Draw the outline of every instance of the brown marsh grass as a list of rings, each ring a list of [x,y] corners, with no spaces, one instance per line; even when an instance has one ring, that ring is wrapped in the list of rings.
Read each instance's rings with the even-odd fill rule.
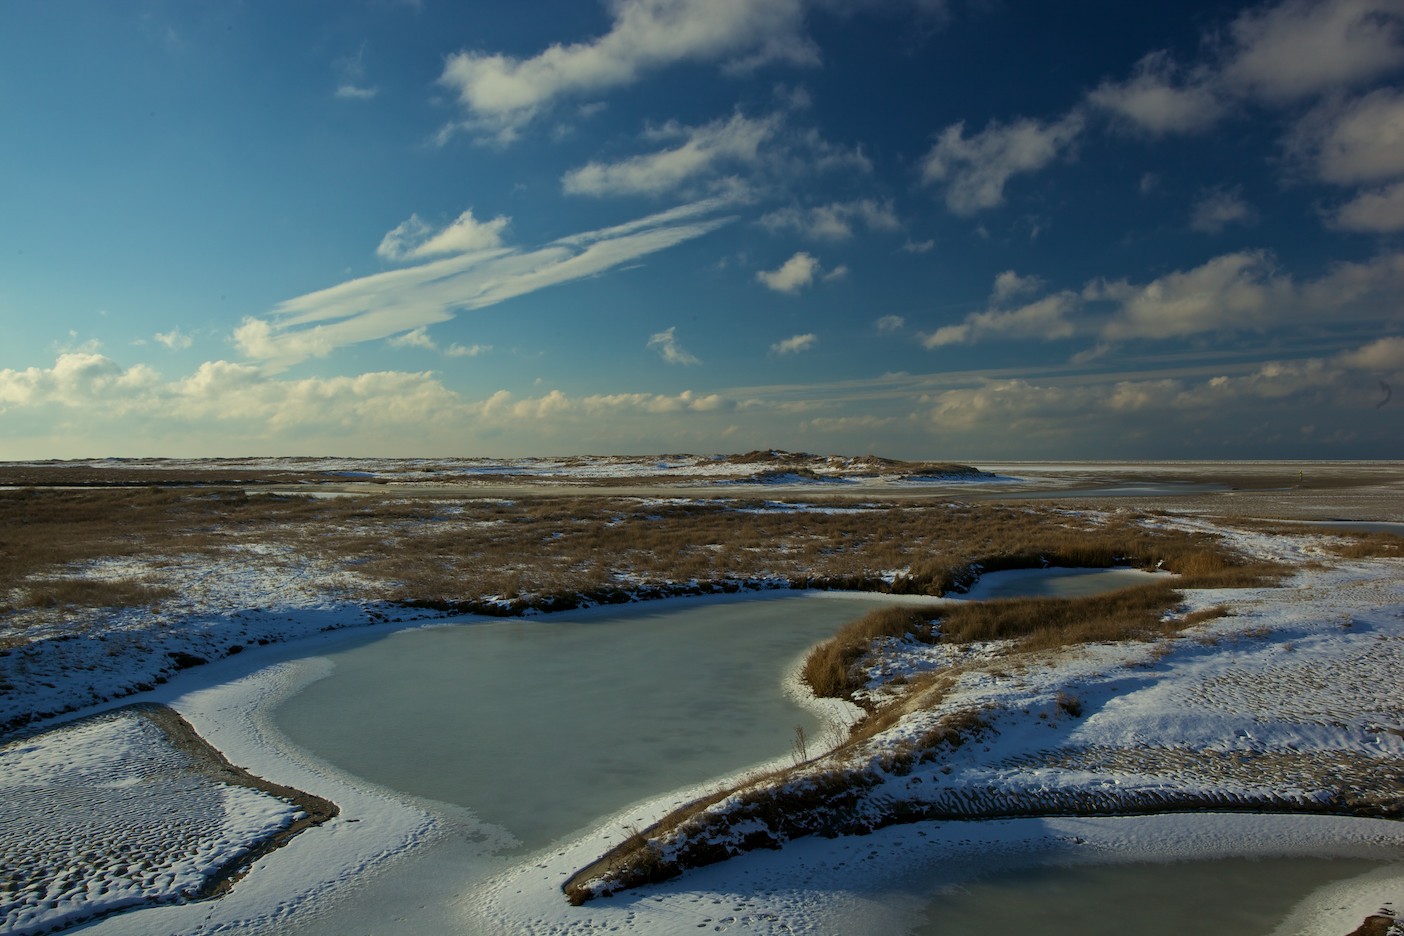
[[[978,570],[1042,564],[1107,565],[1120,562],[1192,570],[1201,578],[1256,580],[1264,571],[1224,556],[1202,557],[1214,543],[1209,537],[1145,530],[1128,517],[1112,520],[1035,507],[912,501],[858,506],[836,501],[826,513],[799,504],[721,497],[708,501],[611,495],[523,496],[516,499],[375,495],[326,499],[187,485],[175,488],[27,489],[0,491],[0,610],[0,621],[15,613],[64,618],[65,626],[80,627],[83,621],[61,609],[160,601],[160,580],[73,586],[66,598],[55,583],[84,577],[85,565],[108,557],[132,560],[134,566],[155,569],[178,559],[227,556],[252,544],[316,560],[320,568],[353,572],[362,586],[357,598],[435,607],[449,612],[571,607],[584,602],[626,601],[633,593],[732,590],[751,584],[936,594],[967,586]]]

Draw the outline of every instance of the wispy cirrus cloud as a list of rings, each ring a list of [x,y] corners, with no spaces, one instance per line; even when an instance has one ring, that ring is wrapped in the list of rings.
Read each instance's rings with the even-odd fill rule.
[[[667,363],[686,366],[700,364],[700,360],[684,348],[676,337],[676,327],[671,327],[663,331],[652,335],[647,343],[646,347],[657,352]]]
[[[672,122],[651,131],[647,136],[656,141],[678,141],[676,146],[611,163],[593,162],[567,172],[561,179],[565,194],[596,196],[665,193],[729,165],[752,165],[759,159],[760,147],[778,131],[779,117],[749,118],[737,112],[730,119],[714,121],[699,127],[688,127]]]
[[[421,257],[445,252],[449,255],[415,265],[359,278],[281,302],[265,317],[246,317],[231,336],[241,352],[271,371],[280,371],[309,358],[321,357],[350,344],[388,338],[449,320],[460,311],[485,308],[531,292],[593,276],[711,232],[735,220],[722,212],[732,203],[723,197],[691,203],[619,225],[564,237],[536,248],[493,246],[506,218],[480,225],[467,213],[438,233],[397,228],[388,235],[393,246],[381,250],[382,256]]]

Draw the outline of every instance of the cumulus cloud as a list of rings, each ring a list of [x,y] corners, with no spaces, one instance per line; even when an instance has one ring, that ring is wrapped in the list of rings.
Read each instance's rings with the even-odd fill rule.
[[[1404,5],[1397,0],[1289,0],[1279,4],[1256,7],[1243,13],[1230,25],[1231,44],[1223,70],[1223,80],[1235,90],[1272,102],[1283,103],[1373,80],[1404,65]]]
[[[1290,280],[1274,273],[1269,256],[1262,252],[1237,252],[1217,257],[1195,269],[1169,274],[1139,288],[1124,283],[1103,285],[1107,296],[1120,300],[1120,311],[1105,326],[1102,333],[1109,341],[1130,338],[1164,338],[1219,330],[1260,329],[1276,321],[1282,306],[1290,306],[1294,294]]]
[[[738,113],[726,120],[718,120],[700,127],[687,127],[671,122],[649,134],[656,140],[681,140],[678,146],[612,163],[593,162],[567,172],[562,178],[562,188],[568,194],[598,196],[630,194],[662,194],[729,164],[752,164],[757,161],[761,145],[776,134],[779,118],[750,119]]]
[[[905,327],[906,321],[904,317],[897,315],[885,315],[876,320],[875,327],[880,333],[893,333],[901,330]]]
[[[1393,233],[1404,229],[1404,180],[1384,187],[1361,192],[1352,199],[1328,213],[1328,222],[1339,229],[1373,233]]]
[[[162,333],[156,333],[153,337],[160,344],[170,350],[184,350],[192,346],[194,338],[182,332],[178,327],[168,332]]]
[[[1205,36],[1205,52],[1198,62],[1185,67],[1175,62],[1166,50],[1155,51],[1140,59],[1128,80],[1104,82],[1086,96],[1088,104],[1154,136],[1202,131],[1226,115],[1234,103],[1248,100],[1274,107],[1288,107],[1313,98],[1332,97],[1384,76],[1404,65],[1404,3],[1399,0],[1287,0],[1255,6],[1239,14],[1224,31]]]
[[[935,246],[934,240],[929,239],[924,241],[916,242],[909,240],[905,242],[902,249],[908,253],[919,254],[924,254],[930,252]]]
[[[499,216],[487,222],[478,222],[470,208],[443,229],[436,231],[415,214],[385,234],[375,252],[382,258],[396,262],[444,255],[494,250],[502,246],[502,233],[511,221],[505,216]]]
[[[1081,300],[1077,293],[1063,291],[1013,309],[994,308],[968,315],[962,323],[943,327],[921,337],[923,346],[932,349],[957,344],[967,344],[993,337],[1028,338],[1055,340],[1069,337],[1076,333],[1076,327],[1069,317],[1079,307]]]
[[[430,423],[457,405],[457,398],[428,373],[377,372],[348,377],[283,380],[269,378],[254,366],[221,361],[205,362],[191,375],[167,382],[144,364],[125,368],[109,358],[93,354],[64,354],[49,369],[0,370],[0,408],[58,406],[81,411],[99,421],[130,415],[178,423],[239,423],[262,426],[275,432],[309,426],[343,425],[363,428],[402,422]]]
[[[1239,417],[1224,427],[1235,443],[1242,438],[1242,413],[1253,413],[1253,419],[1292,419],[1303,406],[1340,414],[1364,411],[1367,401],[1378,395],[1377,379],[1404,374],[1404,338],[1387,338],[1336,355],[1266,362],[1209,376],[1152,375],[1139,379],[1087,377],[1071,378],[984,378],[972,386],[951,388],[930,395],[926,417],[936,431],[976,432],[995,426],[1033,436],[1064,437],[1082,432],[1101,437],[1109,431],[1134,431],[1148,424],[1207,424],[1221,420],[1227,412]]]
[[[1334,102],[1317,108],[1302,121],[1290,141],[1290,148],[1295,156],[1309,165],[1319,179],[1332,184],[1345,185],[1376,183],[1404,176],[1404,93],[1389,89],[1380,89],[1342,105]]]
[[[879,202],[870,198],[845,202],[837,202],[803,209],[793,206],[770,212],[763,216],[760,223],[771,231],[792,230],[812,239],[835,242],[847,240],[854,236],[856,223],[875,231],[894,231],[901,227],[890,202]]]
[[[1043,281],[1037,276],[1022,276],[1013,270],[1006,270],[996,275],[991,294],[991,301],[996,304],[1001,304],[1017,296],[1029,294],[1038,291],[1043,285]]]
[[[663,331],[652,335],[645,346],[653,350],[657,351],[666,362],[683,366],[701,364],[700,360],[683,348],[676,338],[676,327],[671,327]]]
[[[571,235],[534,249],[508,248],[472,251],[356,279],[282,302],[266,317],[247,317],[231,336],[242,353],[275,371],[354,343],[388,338],[451,319],[458,311],[480,309],[548,287],[590,277],[708,233],[735,220],[717,213],[731,203],[724,199],[710,199],[691,203],[612,227]],[[410,249],[447,249],[470,242],[469,233],[482,227],[457,223]]]
[[[648,73],[681,62],[722,62],[742,71],[773,60],[808,66],[818,63],[818,50],[803,32],[803,4],[796,0],[612,0],[613,21],[607,34],[591,40],[567,45],[555,44],[534,56],[525,58],[464,50],[447,57],[439,82],[455,94],[468,115],[468,128],[503,142],[512,141],[524,126],[563,97],[593,94],[632,84]]]
[[[1231,224],[1253,224],[1257,219],[1257,212],[1245,201],[1238,190],[1212,189],[1201,193],[1191,210],[1190,225],[1192,229],[1205,233],[1218,234]]]
[[[785,355],[794,354],[810,350],[818,343],[818,337],[812,333],[798,334],[771,345],[770,350],[773,355]]]
[[[443,349],[428,333],[427,327],[422,326],[386,340],[391,347],[408,348],[416,348],[441,353],[448,357],[474,357],[491,350],[489,346],[475,344],[468,347],[456,342]]]
[[[1105,81],[1087,96],[1090,103],[1113,114],[1130,125],[1154,135],[1195,132],[1206,129],[1220,117],[1224,109],[1214,89],[1211,75],[1202,67],[1185,76],[1165,51],[1156,51],[1138,61],[1132,78],[1120,83]]]
[[[1388,375],[1404,373],[1404,337],[1393,336],[1379,339],[1367,345],[1342,353],[1334,361],[1347,368]]]
[[[944,185],[947,208],[959,215],[969,215],[1004,204],[1004,187],[1013,176],[1039,171],[1068,153],[1082,131],[1085,121],[1077,111],[1055,121],[1047,122],[1026,118],[1007,123],[992,121],[978,133],[967,138],[963,121],[950,125],[940,133],[935,144],[922,160],[922,178],[925,183]]]
[[[778,268],[771,271],[758,271],[756,275],[757,280],[772,290],[789,294],[795,294],[811,285],[823,269],[817,259],[807,252],[797,252]]]

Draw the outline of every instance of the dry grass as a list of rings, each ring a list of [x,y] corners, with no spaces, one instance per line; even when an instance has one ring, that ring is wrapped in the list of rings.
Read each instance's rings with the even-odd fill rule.
[[[802,671],[802,677],[819,697],[849,698],[865,681],[857,666],[858,662],[868,654],[875,640],[882,638],[901,639],[909,635],[925,640],[932,640],[931,610],[891,607],[875,610],[846,625],[832,638],[814,648],[806,658]]]
[[[155,566],[179,556],[219,555],[250,543],[288,549],[326,565],[351,570],[367,585],[363,597],[432,606],[448,611],[515,611],[627,600],[631,592],[681,593],[737,589],[743,582],[933,594],[968,585],[977,570],[1044,564],[1108,565],[1118,561],[1176,568],[1211,541],[1186,534],[1149,533],[1125,520],[1109,525],[1042,508],[911,502],[822,513],[744,499],[697,501],[605,496],[525,496],[511,502],[493,499],[372,496],[333,499],[246,493],[241,489],[183,487],[0,491],[0,605],[45,613],[47,583],[82,575],[84,564],[105,557],[128,558]],[[1261,577],[1261,570],[1219,558],[1219,567],[1197,574],[1227,577]],[[159,595],[114,589],[103,602],[146,601]]]
[[[941,615],[939,627],[942,639],[957,643],[998,640],[1016,640],[1020,650],[1041,651],[1088,643],[1153,638],[1171,632],[1181,626],[1178,621],[1165,618],[1166,612],[1182,602],[1183,594],[1166,584],[1154,583],[1097,595],[1073,598],[1052,598],[1048,597],[1001,599],[955,606]]]
[[[1345,558],[1398,558],[1404,555],[1404,538],[1396,534],[1381,532],[1354,533],[1347,541],[1329,544],[1326,548],[1335,555]]]

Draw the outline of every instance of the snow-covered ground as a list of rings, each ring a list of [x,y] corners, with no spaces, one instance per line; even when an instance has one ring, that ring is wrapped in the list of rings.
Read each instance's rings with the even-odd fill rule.
[[[123,710],[0,748],[0,865],[6,872],[0,883],[0,931],[15,934],[39,933],[127,908],[182,901],[200,896],[224,865],[301,815],[293,805],[271,795],[211,778],[194,759],[174,747],[150,720]]]
[[[1225,535],[1243,553],[1287,561],[1299,569],[1281,588],[1191,591],[1186,611],[1225,605],[1231,612],[1163,643],[1098,645],[1042,660],[1007,659],[996,644],[960,650],[910,643],[890,645],[877,671],[884,677],[961,666],[960,678],[939,707],[898,723],[878,743],[896,744],[949,712],[981,706],[991,730],[934,762],[885,773],[874,795],[979,814],[1022,800],[1147,808],[1174,797],[1223,796],[1226,804],[1323,803],[1356,785],[1368,794],[1404,776],[1404,693],[1404,570],[1399,559],[1339,559],[1326,549],[1331,533],[1269,534],[1197,517],[1165,516],[1156,521]],[[757,933],[894,931],[924,919],[933,882],[959,883],[962,873],[992,854],[1065,862],[1168,860],[1229,855],[1355,855],[1404,860],[1404,823],[1335,816],[1224,814],[918,823],[835,840],[808,838],[689,873],[678,880],[570,908],[559,891],[562,881],[619,839],[620,820],[644,825],[679,803],[682,791],[600,821],[591,834],[518,865],[496,868],[440,913],[459,932],[582,933],[611,930],[662,934],[731,929]],[[182,672],[140,698],[171,704],[232,761],[257,775],[330,798],[343,815],[265,857],[224,898],[107,917],[94,933],[281,932],[340,900],[357,907],[357,888],[452,835],[491,835],[462,818],[360,782],[288,748],[264,718],[271,705],[319,675],[314,656],[343,637],[323,630],[355,623],[380,633],[405,624],[365,624],[377,610],[308,598],[294,555],[210,573],[207,591],[192,588],[183,620],[119,622],[104,636],[59,642],[0,701],[0,717],[76,697],[94,702],[126,687],[108,641],[136,641],[153,660],[225,642],[250,648],[236,656]],[[115,715],[0,747],[5,818],[0,823],[0,856],[10,884],[0,879],[0,931],[38,932],[133,902],[178,899],[204,871],[291,815],[288,805],[252,791],[183,779],[176,753],[138,719]],[[1404,865],[1332,888],[1295,910],[1289,932],[1346,934],[1385,902],[1404,907]],[[228,589],[260,592],[257,615],[219,615]],[[382,930],[394,930],[398,910],[371,895]]]

